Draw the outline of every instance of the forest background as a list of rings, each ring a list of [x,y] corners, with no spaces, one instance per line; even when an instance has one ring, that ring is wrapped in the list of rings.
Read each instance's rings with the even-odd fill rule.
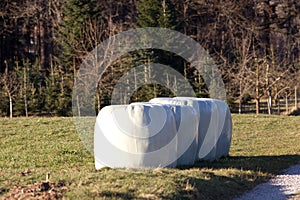
[[[0,116],[72,116],[72,90],[74,79],[82,62],[90,51],[103,41],[120,32],[139,27],[158,27],[167,28],[178,31],[192,38],[200,44],[211,56],[221,72],[227,94],[227,101],[232,111],[241,113],[250,112],[274,114],[291,111],[291,107],[297,107],[300,77],[300,2],[296,0],[251,0],[247,1],[239,0],[231,1],[225,0],[104,0],[3,0],[0,3]],[[154,61],[170,66],[180,72],[191,84],[198,97],[209,97],[207,88],[200,73],[186,61],[170,52],[154,49],[148,49],[141,51],[131,52],[119,58],[109,66],[99,83],[95,98],[95,110],[99,110],[104,106],[109,105],[112,91],[119,78],[133,67]],[[137,89],[130,101],[146,101],[154,97],[176,95],[167,88],[159,85],[146,85]]]

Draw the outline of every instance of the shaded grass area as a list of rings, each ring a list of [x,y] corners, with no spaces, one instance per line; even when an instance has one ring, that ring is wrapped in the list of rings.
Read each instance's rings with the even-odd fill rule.
[[[233,115],[233,135],[230,156],[213,162],[199,162],[192,166],[188,166],[177,169],[158,169],[141,171],[108,169],[100,171],[95,171],[93,157],[83,146],[77,134],[71,118],[35,118],[0,119],[0,198],[9,195],[15,186],[25,188],[38,182],[45,181],[46,174],[50,173],[50,182],[60,183],[64,185],[63,197],[67,199],[189,199],[230,199],[252,188],[258,184],[266,181],[289,166],[300,162],[300,147],[299,143],[300,133],[300,117],[267,116],[263,115],[258,116],[252,115]]]

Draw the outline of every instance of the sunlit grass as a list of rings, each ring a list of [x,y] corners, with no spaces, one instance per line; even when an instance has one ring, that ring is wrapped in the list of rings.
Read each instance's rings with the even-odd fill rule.
[[[233,115],[233,136],[230,157],[213,162],[200,162],[193,166],[176,169],[160,169],[139,171],[107,169],[102,171],[95,171],[93,156],[84,148],[73,123],[72,118],[32,118],[0,119],[0,195],[7,195],[14,185],[25,187],[45,180],[46,173],[50,172],[50,182],[64,182],[67,189],[63,194],[66,199],[88,199],[92,198],[107,199],[190,199],[229,199],[247,190],[279,173],[285,168],[300,161],[300,147],[299,143],[300,133],[300,117],[290,117],[257,115]],[[29,169],[30,173],[23,175],[19,174]]]

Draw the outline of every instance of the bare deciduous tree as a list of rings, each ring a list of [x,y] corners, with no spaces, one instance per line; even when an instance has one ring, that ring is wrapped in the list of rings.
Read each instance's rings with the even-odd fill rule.
[[[13,116],[13,99],[16,94],[16,93],[19,88],[19,84],[18,79],[16,73],[8,71],[8,67],[7,65],[5,71],[0,77],[0,82],[4,91],[6,94],[9,100],[10,118],[14,117]]]

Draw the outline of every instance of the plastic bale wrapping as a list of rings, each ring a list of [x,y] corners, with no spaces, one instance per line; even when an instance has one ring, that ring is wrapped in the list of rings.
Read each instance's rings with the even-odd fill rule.
[[[198,153],[197,160],[209,160],[211,161],[229,154],[229,150],[230,146],[232,130],[232,124],[230,112],[227,104],[223,101],[212,99],[204,98],[182,97],[177,97],[173,98],[156,98],[149,101],[158,103],[187,105],[192,106],[198,113],[198,149]]]
[[[163,105],[170,107],[173,110],[175,118],[178,144],[177,145],[177,154],[178,158],[177,162],[177,166],[186,165],[193,165],[197,161],[198,139],[198,114],[193,107],[185,105],[175,104],[171,104],[166,101]],[[149,102],[155,104],[155,98]],[[159,101],[156,103],[163,104]],[[159,100],[162,100],[160,97]]]
[[[177,147],[177,155],[178,159],[177,162],[177,166],[186,165],[192,165],[196,162],[197,158],[198,140],[198,115],[197,113],[192,107],[183,105],[179,105],[169,104],[170,108],[173,110],[175,118],[176,123],[177,137],[178,142]]]
[[[232,120],[230,111],[229,107],[225,102],[221,102],[222,107],[225,107],[226,112],[225,117],[224,125],[219,139],[216,146],[217,147],[216,158],[218,158],[225,157],[229,155],[231,141],[232,135]]]
[[[199,106],[200,116],[199,127],[204,125],[205,129],[199,131],[202,132],[207,130],[207,134],[204,139],[199,149],[199,159],[208,160],[214,160],[229,155],[230,146],[232,133],[232,121],[230,111],[228,106],[226,102],[220,100],[214,99],[204,98],[182,97],[175,97],[175,99],[184,100],[191,99],[197,102]],[[205,106],[210,107],[211,111],[210,116],[210,121],[208,125],[202,122],[204,118],[201,118],[201,114],[208,114],[208,112],[202,112]],[[214,143],[214,146],[210,153],[205,156],[205,155]],[[201,129],[203,128],[198,128]]]
[[[128,105],[116,105],[104,107],[99,113],[96,120],[94,136],[94,152],[96,169],[100,169],[106,166],[114,168],[136,168],[159,167],[176,167],[177,151],[176,123],[173,111],[169,106],[163,105],[144,103],[135,103]]]
[[[197,161],[198,139],[198,114],[193,107],[185,105],[167,104],[163,104],[165,106],[169,107],[173,112],[175,118],[176,126],[177,148],[176,148],[178,160],[177,158],[177,166],[188,165],[193,165]],[[142,102],[142,104],[163,105],[161,103],[149,102]],[[139,104],[141,103],[133,103],[130,105]]]
[[[187,99],[191,99],[198,102],[199,106],[200,114],[201,119],[201,110],[203,110],[203,106],[207,105],[209,108],[211,105],[211,120],[207,130],[207,136],[213,135],[215,137],[208,137],[204,142],[203,140],[202,145],[199,150],[199,159],[205,159],[212,160],[227,156],[229,155],[232,133],[232,120],[230,110],[226,102],[221,100],[206,98],[181,97],[180,97],[175,97],[175,99],[185,100]],[[210,143],[210,139],[215,144],[215,148],[213,149],[211,153],[215,154],[213,158],[208,153],[207,157],[202,158],[206,152],[205,149],[210,146],[204,144]],[[199,126],[201,126],[203,123],[200,122]]]
[[[156,103],[160,102],[164,104],[174,104],[187,105],[193,107],[196,111],[198,115],[198,141],[197,156],[197,160],[213,160],[215,159],[216,151],[216,147],[214,143],[216,142],[216,133],[213,128],[214,127],[209,128],[209,126],[211,122],[212,109],[213,109],[211,101],[196,101],[196,99],[193,99],[189,97],[182,97],[180,98],[156,98],[149,101],[152,102],[156,102]],[[205,141],[206,136],[209,136],[209,140],[208,142],[208,137]]]

